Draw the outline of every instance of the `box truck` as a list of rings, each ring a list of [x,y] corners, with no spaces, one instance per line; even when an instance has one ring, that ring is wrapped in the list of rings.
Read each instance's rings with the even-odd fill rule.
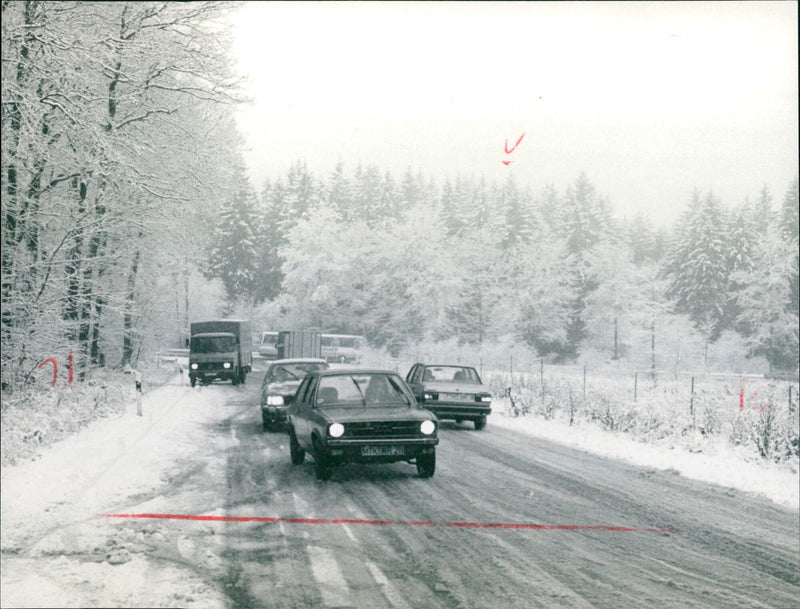
[[[246,374],[252,371],[252,342],[250,321],[228,319],[193,322],[190,326],[189,373],[190,384],[194,387],[198,381],[205,385],[217,379],[224,381],[230,380],[234,386],[245,382]]]
[[[321,333],[313,331],[281,331],[278,335],[277,347],[277,359],[297,358],[304,357],[321,358]]]

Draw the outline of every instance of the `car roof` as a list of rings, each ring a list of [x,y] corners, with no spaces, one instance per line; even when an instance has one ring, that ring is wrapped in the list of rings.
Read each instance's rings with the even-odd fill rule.
[[[272,360],[270,363],[271,366],[276,365],[298,363],[327,363],[326,359],[316,358],[287,358],[285,359]]]
[[[386,374],[399,376],[398,372],[391,370],[371,368],[362,368],[353,367],[349,368],[331,368],[323,370],[314,371],[309,375],[320,376],[328,376],[352,374]]]
[[[450,367],[469,368],[475,370],[475,367],[470,365],[464,364],[456,364],[452,363],[446,364],[445,363],[429,364],[418,363],[413,365],[419,365],[421,366],[434,368],[437,367]]]
[[[235,337],[234,333],[228,332],[206,332],[202,333],[197,333],[192,335],[192,338],[203,337],[203,338],[216,337]]]

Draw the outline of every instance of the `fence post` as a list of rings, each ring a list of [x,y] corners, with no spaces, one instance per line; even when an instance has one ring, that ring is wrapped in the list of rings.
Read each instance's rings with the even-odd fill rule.
[[[695,378],[691,376],[691,383],[690,406],[690,413],[692,417],[693,425],[694,428],[695,426],[695,417],[693,404],[694,392],[694,384]]]
[[[635,372],[634,381],[634,404],[637,400],[637,396],[638,378],[638,371]]]
[[[137,416],[143,416],[142,407],[142,378],[141,373],[137,370],[133,371],[135,383],[135,388],[137,404]]]
[[[584,364],[583,369],[583,397],[585,401],[586,395],[586,364]]]

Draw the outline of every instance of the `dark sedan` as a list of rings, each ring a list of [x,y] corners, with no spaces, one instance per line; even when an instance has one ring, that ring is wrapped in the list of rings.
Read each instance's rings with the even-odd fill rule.
[[[317,358],[294,358],[290,359],[276,360],[269,366],[263,381],[260,394],[260,404],[262,416],[262,427],[263,431],[271,430],[280,424],[285,423],[289,406],[303,378],[311,371],[325,369],[329,367],[325,360]]]
[[[460,422],[464,420],[473,421],[476,431],[485,428],[487,417],[491,412],[491,394],[483,384],[476,370],[472,367],[457,365],[429,365],[418,363],[413,365],[406,377],[406,381],[420,404],[435,414],[438,419],[451,419]]]
[[[433,476],[435,468],[435,447],[438,443],[438,422],[433,414],[419,406],[403,380],[393,372],[381,370],[347,369],[332,369],[312,372],[302,382],[288,411],[288,429],[290,444],[291,462],[296,465],[303,464],[307,452],[313,456],[316,478],[323,480],[329,479],[334,466],[347,462],[372,463],[385,463],[403,461],[415,464],[420,477],[427,478]]]

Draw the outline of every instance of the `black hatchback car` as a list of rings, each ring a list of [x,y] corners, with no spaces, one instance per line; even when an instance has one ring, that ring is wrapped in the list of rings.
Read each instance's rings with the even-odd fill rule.
[[[334,466],[345,462],[384,463],[403,461],[415,464],[420,477],[427,478],[433,476],[435,468],[435,447],[438,443],[438,421],[432,413],[420,407],[402,378],[392,371],[361,369],[331,369],[311,372],[303,380],[288,411],[288,429],[292,464],[303,464],[307,452],[313,456],[316,478],[323,480],[329,479]]]

